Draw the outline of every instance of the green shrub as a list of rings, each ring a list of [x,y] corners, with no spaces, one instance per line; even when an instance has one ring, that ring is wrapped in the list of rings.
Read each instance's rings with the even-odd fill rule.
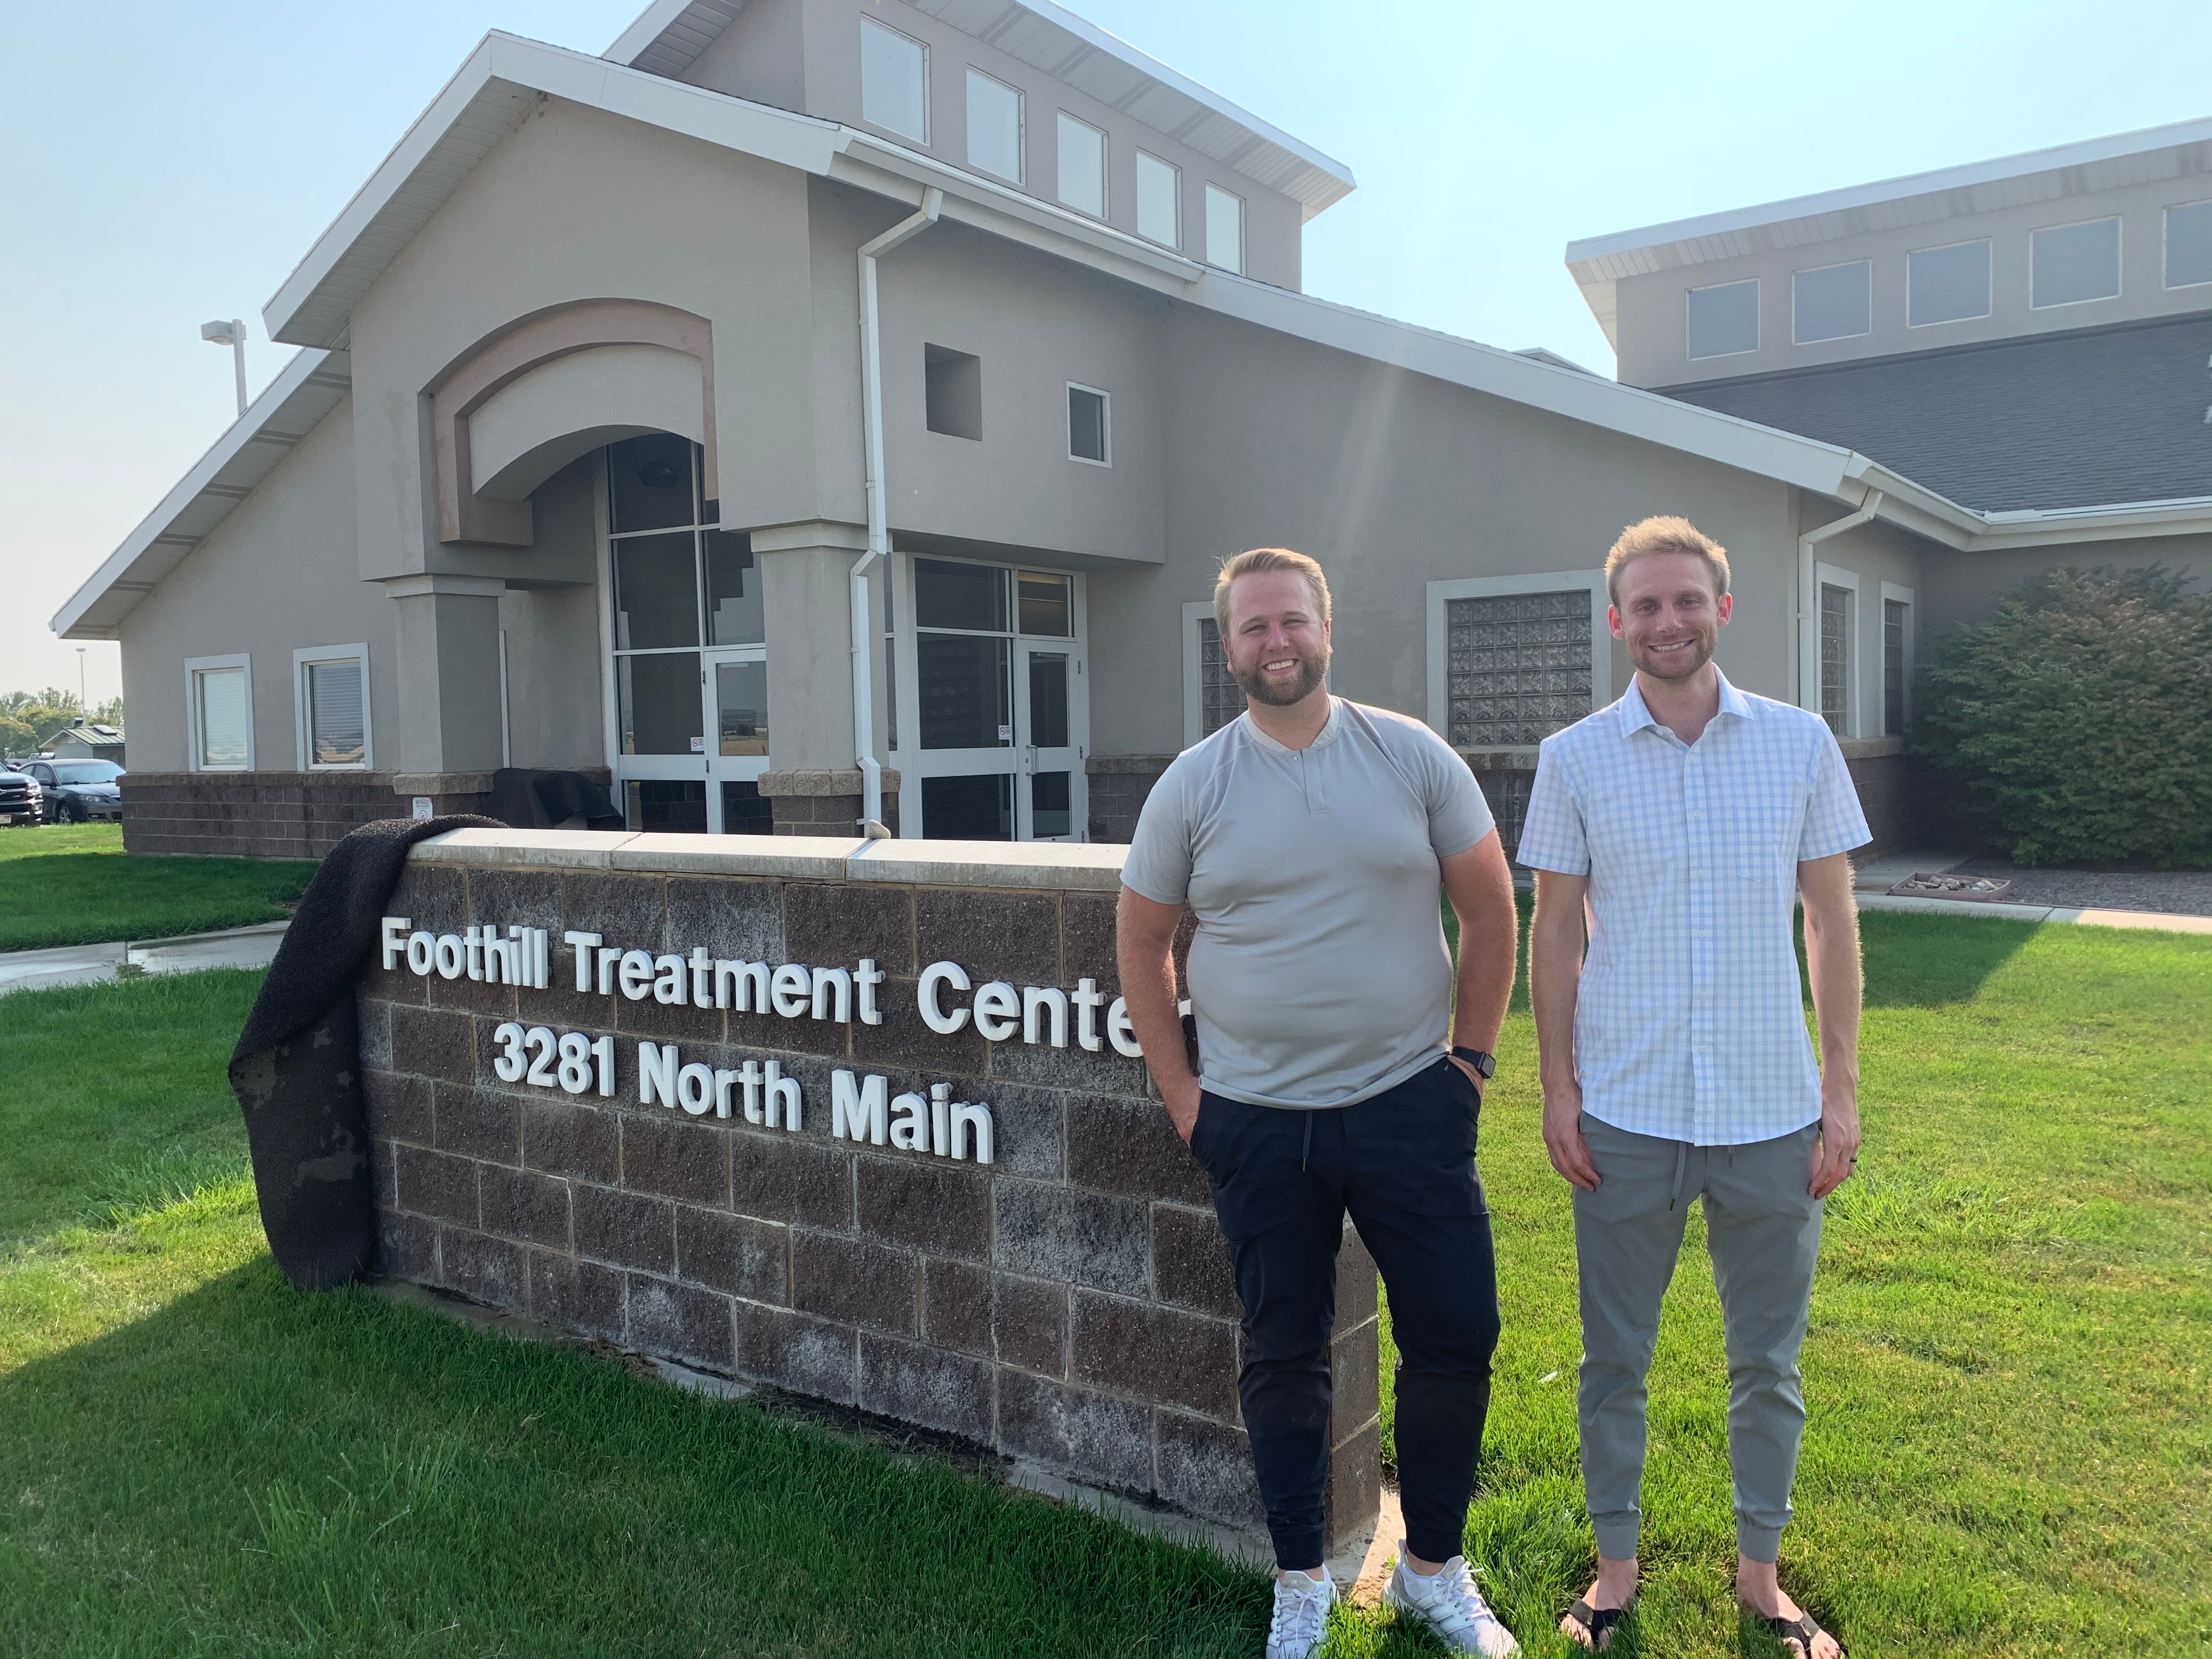
[[[2015,861],[2027,866],[2109,860],[2171,867],[2212,863],[2212,597],[2189,592],[2185,578],[2159,567],[2136,570],[2053,568],[2003,595],[1989,622],[1954,629],[1932,649],[1917,683],[1913,745],[1954,793],[1949,805],[1966,826]]]

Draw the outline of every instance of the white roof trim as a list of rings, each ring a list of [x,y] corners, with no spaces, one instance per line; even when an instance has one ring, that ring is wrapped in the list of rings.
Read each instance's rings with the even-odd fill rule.
[[[1235,145],[1214,158],[1297,199],[1308,220],[1354,190],[1358,184],[1349,167],[1052,0],[907,0],[938,20],[981,41],[1010,51],[1008,18],[1018,13],[1066,39],[1068,45],[1104,54],[1138,75],[1150,88],[1176,94],[1237,127],[1255,143]],[[609,61],[670,76],[681,73],[744,8],[748,0],[654,0],[602,55]],[[1049,71],[1050,64],[1014,52]],[[1285,160],[1299,165],[1285,170]]]
[[[349,361],[345,354],[307,349],[298,352],[253,402],[52,617],[50,627],[61,638],[116,638],[118,626],[141,598],[176,567],[350,390]]]
[[[2212,142],[2212,118],[2203,118],[1571,241],[1565,260],[1610,340],[1615,337],[1615,283],[1628,276],[1692,265],[1774,248],[1797,247],[1896,226],[1960,216],[2029,200],[2105,189],[2165,174],[2153,157]]]

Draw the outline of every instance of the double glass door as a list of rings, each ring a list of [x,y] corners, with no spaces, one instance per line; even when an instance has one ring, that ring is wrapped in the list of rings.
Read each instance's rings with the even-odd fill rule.
[[[608,447],[607,459],[609,635],[612,658],[610,718],[617,798],[631,829],[714,833],[770,833],[768,801],[758,794],[757,779],[768,766],[769,739],[764,630],[758,575],[748,536],[719,528],[719,503],[702,496],[699,447],[672,434],[649,434]]]
[[[901,554],[895,562],[891,652],[896,704],[893,736],[894,759],[902,774],[901,834],[940,840],[1085,840],[1087,805],[1083,764],[1087,745],[1087,688],[1081,644],[1079,582],[1071,574]]]

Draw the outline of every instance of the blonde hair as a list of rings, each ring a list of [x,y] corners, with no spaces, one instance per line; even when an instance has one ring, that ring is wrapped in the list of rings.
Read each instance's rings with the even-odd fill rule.
[[[1717,598],[1730,592],[1730,569],[1725,549],[1698,529],[1685,518],[1656,514],[1626,527],[1606,556],[1604,570],[1609,601],[1617,605],[1619,574],[1626,564],[1638,558],[1658,554],[1683,553],[1702,557],[1713,578]]]
[[[1243,575],[1284,571],[1303,576],[1308,585],[1320,620],[1326,623],[1331,617],[1331,594],[1321,565],[1309,556],[1285,548],[1269,547],[1249,550],[1229,558],[1220,568],[1214,589],[1213,601],[1217,627],[1225,642],[1231,632],[1230,597],[1233,582]]]

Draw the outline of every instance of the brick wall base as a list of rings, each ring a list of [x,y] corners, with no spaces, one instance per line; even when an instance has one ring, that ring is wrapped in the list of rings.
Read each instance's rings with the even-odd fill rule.
[[[129,773],[121,782],[125,845],[128,853],[286,859],[320,859],[350,830],[368,822],[410,816],[412,793],[398,790],[392,772]],[[483,812],[488,795],[481,787],[474,790],[443,790],[431,794],[434,813]],[[459,775],[460,781],[476,782],[475,775]]]
[[[1090,757],[1085,763],[1089,799],[1089,837],[1091,842],[1126,844],[1133,838],[1138,818],[1153,786],[1175,757],[1169,754]]]
[[[1152,1095],[1142,1063],[1112,1054],[932,1033],[915,1012],[919,967],[955,959],[981,981],[1066,987],[1086,975],[1115,990],[1112,891],[983,890],[738,876],[655,875],[468,864],[442,856],[413,862],[389,909],[434,933],[518,923],[552,930],[552,988],[542,992],[368,968],[359,988],[385,1273],[613,1340],[626,1347],[927,1426],[1102,1486],[1242,1528],[1264,1522],[1237,1402],[1238,1305],[1206,1181]],[[569,927],[603,933],[608,944],[827,965],[871,955],[887,972],[881,1025],[796,1019],[575,993],[561,933]],[[1376,1268],[1350,1235],[1340,1256],[1330,1523],[1332,1547],[1358,1535],[1376,1512],[1380,1475]],[[831,1137],[831,1068],[887,1075],[891,1094],[944,1080],[993,1111],[997,1161],[988,1167]],[[640,1103],[635,1060],[639,1036],[679,1043],[681,1060],[726,1069],[771,1059],[805,1091],[800,1132]],[[617,1038],[617,1092],[609,1099],[498,1079],[495,1030],[507,1019]]]

